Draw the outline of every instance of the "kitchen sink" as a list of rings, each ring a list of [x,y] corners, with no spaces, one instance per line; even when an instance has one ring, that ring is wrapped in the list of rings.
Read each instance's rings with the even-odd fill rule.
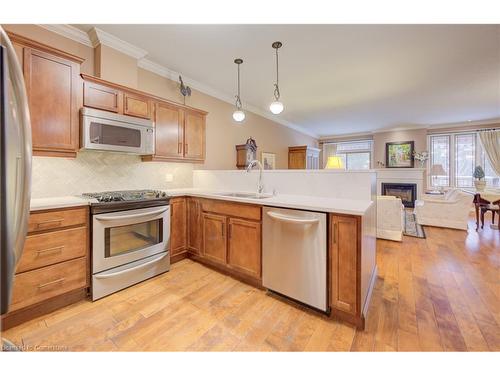
[[[248,198],[255,199],[263,199],[272,197],[273,196],[268,194],[248,193],[236,192],[233,192],[229,193],[216,193],[215,195],[230,197]]]

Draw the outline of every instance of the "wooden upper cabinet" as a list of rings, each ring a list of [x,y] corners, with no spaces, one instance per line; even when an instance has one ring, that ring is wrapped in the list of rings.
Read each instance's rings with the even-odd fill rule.
[[[151,119],[152,107],[152,101],[148,98],[144,96],[129,92],[124,91],[123,96],[123,113],[126,115],[138,117],[147,119]]]
[[[319,157],[320,149],[307,146],[295,146],[289,147],[288,162],[288,169],[319,169]]]
[[[170,201],[171,219],[170,247],[171,256],[179,254],[185,251],[186,249],[187,222],[186,217],[186,198],[182,197],[174,198]]]
[[[85,81],[84,84],[84,106],[90,107],[113,112],[117,113],[121,112],[122,100],[122,92],[114,88],[98,84],[93,82]]]
[[[75,156],[79,148],[79,110],[81,103],[82,84],[79,76],[80,70],[80,63],[45,51],[30,47],[24,47],[23,55],[24,59],[23,67],[29,105],[32,131],[33,150],[35,155],[68,156]]]
[[[203,243],[202,248],[203,256],[208,259],[219,263],[226,264],[226,216],[207,213],[202,213],[202,223]]]
[[[205,115],[191,110],[185,110],[184,117],[184,159],[201,160],[205,160]]]
[[[233,218],[229,218],[228,235],[228,254],[227,259],[228,265],[236,270],[244,273],[257,279],[261,279],[261,223],[245,220]]]
[[[165,103],[157,102],[155,105],[155,135],[156,139],[155,144],[155,155],[159,157],[174,158],[183,158],[183,113],[181,109],[175,106]]]
[[[353,216],[330,215],[330,248],[331,260],[330,264],[331,286],[331,307],[337,309],[352,315],[357,315],[360,307],[359,294],[359,279],[358,264],[359,250],[360,246],[358,233],[359,229],[358,219]]]

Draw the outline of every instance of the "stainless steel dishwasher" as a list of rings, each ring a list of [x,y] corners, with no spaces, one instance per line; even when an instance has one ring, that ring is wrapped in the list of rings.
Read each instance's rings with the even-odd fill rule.
[[[263,286],[270,290],[274,291],[320,310],[327,311],[327,245],[326,214],[300,210],[263,207],[263,259],[262,263],[263,279]]]

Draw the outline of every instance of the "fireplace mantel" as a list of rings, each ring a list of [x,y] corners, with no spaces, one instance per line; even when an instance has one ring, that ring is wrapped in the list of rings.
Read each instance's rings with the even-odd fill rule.
[[[380,169],[376,169],[377,177],[377,195],[382,195],[381,183],[415,183],[417,186],[417,199],[422,199],[422,195],[425,190],[425,176],[426,168],[384,168]]]

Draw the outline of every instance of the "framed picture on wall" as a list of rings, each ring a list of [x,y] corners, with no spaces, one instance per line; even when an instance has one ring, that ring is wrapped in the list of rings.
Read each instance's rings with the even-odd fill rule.
[[[276,169],[276,153],[262,152],[261,157],[263,166],[265,170],[272,170]]]
[[[413,156],[414,146],[414,141],[407,141],[403,142],[390,142],[386,143],[386,168],[414,168],[414,160]]]

